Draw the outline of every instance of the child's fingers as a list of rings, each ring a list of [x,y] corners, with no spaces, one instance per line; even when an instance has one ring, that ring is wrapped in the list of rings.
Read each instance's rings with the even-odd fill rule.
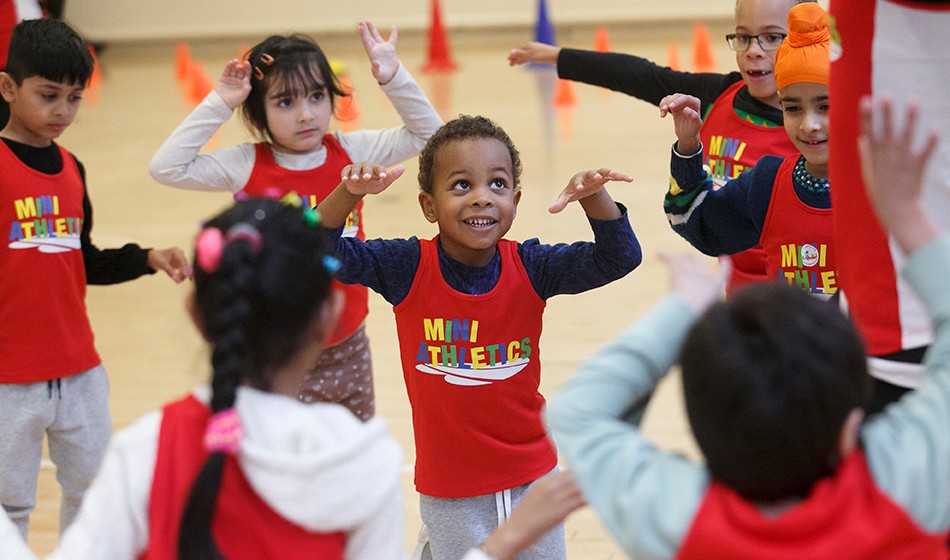
[[[613,170],[608,168],[601,168],[599,171],[601,175],[612,181],[632,182],[633,180],[632,176],[627,175],[618,171]]]
[[[571,201],[568,195],[564,193],[561,193],[552,205],[548,209],[549,213],[554,214],[561,212],[567,205]]]
[[[396,43],[398,35],[397,31],[397,27],[394,25],[391,26],[390,35],[388,41],[389,43],[394,44]]]

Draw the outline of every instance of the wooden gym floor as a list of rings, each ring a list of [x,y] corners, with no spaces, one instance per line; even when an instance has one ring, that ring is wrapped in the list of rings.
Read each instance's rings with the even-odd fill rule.
[[[508,67],[507,51],[532,37],[530,29],[459,32],[450,37],[458,71],[430,75],[420,71],[426,57],[425,34],[402,33],[398,45],[400,56],[446,120],[461,113],[486,115],[503,125],[521,152],[524,166],[522,203],[509,238],[537,237],[548,243],[592,238],[585,217],[576,203],[557,216],[548,214],[546,209],[576,171],[608,166],[633,175],[633,184],[607,185],[612,197],[626,205],[644,250],[644,264],[621,281],[585,294],[550,299],[545,317],[543,393],[550,394],[584,358],[641,315],[666,291],[667,276],[656,255],[661,251],[689,251],[689,246],[673,234],[662,213],[662,199],[667,187],[669,147],[674,139],[671,120],[659,120],[657,108],[627,96],[575,83],[576,104],[556,107],[550,101],[556,82],[555,72]],[[199,221],[229,204],[229,196],[170,189],[152,181],[146,167],[157,146],[192,108],[175,79],[175,44],[168,43],[108,45],[101,55],[102,81],[88,92],[77,120],[60,141],[84,162],[95,211],[94,241],[101,247],[118,246],[130,240],[154,247],[180,246],[188,252]],[[177,286],[162,274],[119,285],[89,288],[88,303],[98,348],[112,381],[111,406],[116,430],[207,379],[209,356],[183,311],[188,285]],[[408,404],[402,381],[390,308],[379,296],[371,296],[368,329],[372,341],[378,409],[405,450],[406,546],[410,550],[419,528],[417,500],[412,484],[413,447]],[[354,24],[352,35],[317,37],[329,57],[344,64],[355,89],[359,128],[398,126],[398,116],[374,82]],[[436,230],[422,218],[416,199],[416,162],[410,159],[406,176],[366,204],[367,234],[372,237],[432,236]],[[693,22],[679,24],[614,26],[608,29],[613,50],[638,54],[666,64],[671,43],[677,45],[684,68],[690,70]],[[662,447],[698,457],[682,411],[678,381],[674,375],[662,384],[645,419],[644,429]],[[567,523],[569,557],[590,560],[624,557],[587,507],[574,514]],[[52,464],[46,459],[42,468],[37,508],[31,519],[30,543],[38,554],[52,550],[57,538],[59,492]],[[261,37],[243,40],[190,43],[191,53],[215,80],[225,61]],[[730,71],[736,64],[721,37],[728,31],[724,22],[710,24],[719,70]],[[587,49],[593,46],[594,28],[559,30],[559,44]],[[218,133],[211,148],[229,146],[249,138],[237,117]]]

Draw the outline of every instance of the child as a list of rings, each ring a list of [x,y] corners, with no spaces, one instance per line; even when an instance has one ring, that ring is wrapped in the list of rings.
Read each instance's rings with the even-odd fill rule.
[[[787,33],[787,15],[790,7],[804,0],[736,0],[735,33],[726,36],[730,48],[735,51],[739,71],[726,74],[695,74],[673,70],[633,55],[576,50],[535,43],[511,50],[509,64],[540,63],[556,65],[560,77],[616,90],[657,105],[670,94],[684,93],[698,98],[704,120],[700,133],[705,150],[702,162],[708,166],[715,189],[750,168],[764,155],[792,156],[797,152],[782,129],[782,117],[773,70],[776,50]],[[732,271],[727,293],[746,282],[767,280],[764,250],[757,247],[730,256]]]
[[[910,257],[903,272],[932,313],[937,335],[926,361],[927,377],[921,388],[862,424],[862,407],[869,389],[863,345],[850,322],[835,308],[781,284],[760,284],[736,293],[730,301],[712,306],[696,320],[697,314],[718,296],[703,263],[673,260],[673,293],[636,325],[588,361],[550,398],[546,417],[553,436],[586,498],[630,557],[659,559],[726,558],[734,560],[947,559],[946,541],[950,525],[950,444],[945,431],[950,419],[950,302],[945,283],[950,274],[950,237],[936,235],[936,225],[921,211],[921,171],[933,149],[933,137],[924,149],[912,147],[913,115],[904,131],[888,128],[867,138],[864,159],[872,167],[871,193],[883,222]],[[700,465],[653,447],[628,419],[632,404],[641,415],[656,384],[673,364],[679,351],[687,416],[707,465]],[[865,109],[866,131],[882,114]]]
[[[328,126],[338,96],[346,95],[323,52],[311,39],[300,35],[271,36],[250,50],[248,60],[228,62],[215,89],[169,137],[154,156],[149,168],[153,177],[161,183],[185,189],[232,192],[237,197],[249,195],[279,197],[295,190],[309,208],[320,202],[338,183],[340,170],[353,161],[374,161],[389,166],[416,155],[428,138],[443,122],[398,58],[395,50],[396,30],[384,41],[372,23],[360,22],[359,30],[376,78],[406,125],[384,130],[331,133]],[[346,294],[346,307],[335,332],[328,340],[328,350],[302,385],[300,398],[305,402],[321,401],[342,402],[363,420],[373,416],[375,408],[371,358],[364,323],[368,310],[366,289],[360,286],[337,286]],[[199,151],[240,104],[247,126],[262,139],[261,143],[246,143],[201,156]],[[348,219],[345,235],[365,238],[360,205]]]
[[[841,292],[849,314],[863,336],[869,356],[869,371],[875,379],[874,394],[869,413],[879,410],[919,384],[923,373],[922,359],[933,337],[928,311],[898,273],[903,257],[877,222],[860,174],[855,172],[860,119],[855,107],[864,95],[884,93],[897,100],[918,99],[924,119],[938,129],[950,128],[950,106],[946,95],[950,65],[950,35],[942,32],[950,27],[950,1],[896,2],[877,0],[871,3],[830,2],[829,12],[835,22],[836,39],[833,48],[829,94],[837,101],[828,116],[837,139],[829,147],[830,174],[835,187],[831,197],[835,212],[835,240]],[[927,210],[944,231],[950,230],[950,174],[946,173],[950,155],[950,139],[944,137],[925,175],[924,194]],[[908,37],[933,37],[919,48],[905,49]]]
[[[94,64],[85,42],[70,28],[58,20],[27,20],[17,25],[12,36],[6,72],[0,72],[0,92],[10,107],[10,119],[0,134],[0,226],[8,240],[0,249],[0,357],[0,502],[25,536],[34,505],[44,432],[62,489],[61,530],[69,525],[105,451],[111,433],[106,372],[97,353],[85,304],[86,285],[124,282],[162,269],[178,283],[190,273],[185,255],[177,248],[154,250],[128,244],[119,249],[101,250],[91,243],[92,209],[86,186],[84,167],[73,155],[54,142],[74,120]]]
[[[428,222],[438,224],[438,235],[429,241],[415,238],[365,241],[349,237],[339,238],[340,281],[366,284],[394,306],[404,375],[412,410],[416,449],[415,484],[421,495],[421,517],[428,531],[430,558],[456,560],[483,541],[533,482],[556,467],[557,458],[540,420],[543,397],[539,394],[541,317],[548,298],[558,294],[583,292],[619,279],[638,266],[642,255],[623,206],[614,202],[602,186],[609,181],[631,181],[631,177],[606,169],[576,174],[549,211],[558,212],[574,199],[585,209],[596,241],[542,246],[536,238],[520,243],[502,238],[512,225],[520,198],[521,157],[505,131],[485,117],[462,116],[444,125],[428,142],[419,159],[420,206]],[[375,166],[358,164],[344,169],[343,181],[319,207],[326,227],[342,226],[346,215],[365,195],[380,192],[404,171],[401,167],[387,173]],[[564,558],[563,526],[545,537],[522,558]]]
[[[330,287],[330,272],[336,265],[312,211],[264,199],[248,199],[237,203],[205,224],[195,244],[195,288],[187,306],[199,330],[211,344],[211,384],[146,416],[118,434],[74,524],[64,535],[54,558],[106,558],[259,559],[264,558],[405,559],[401,483],[402,453],[380,417],[361,422],[344,407],[334,403],[305,404],[296,401],[299,386],[333,329],[342,306],[341,295]],[[6,558],[33,558],[5,520],[0,518],[0,546]]]
[[[811,293],[829,297],[837,291],[832,234],[832,219],[828,177],[828,56],[830,35],[826,12],[816,2],[796,5],[789,13],[789,36],[778,50],[775,71],[787,134],[800,153],[785,159],[765,155],[751,170],[716,190],[703,168],[698,99],[678,94],[665,98],[660,105],[661,117],[672,112],[677,138],[671,161],[672,182],[664,202],[669,222],[675,231],[706,255],[734,254],[756,245],[763,247],[767,256],[767,273],[769,278],[798,286]]]

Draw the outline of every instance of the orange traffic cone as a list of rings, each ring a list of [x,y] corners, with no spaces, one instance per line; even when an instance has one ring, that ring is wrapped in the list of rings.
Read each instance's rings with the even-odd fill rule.
[[[176,46],[175,77],[179,83],[183,83],[188,80],[191,74],[191,67],[192,61],[188,44],[184,42],[179,42]]]
[[[185,95],[190,104],[197,106],[210,93],[214,86],[212,79],[208,75],[202,63],[193,61],[191,67],[191,73],[186,83]]]
[[[356,122],[359,118],[359,113],[355,98],[353,94],[353,89],[349,76],[344,75],[339,77],[342,89],[349,95],[337,98],[336,117],[341,124],[341,128],[346,128],[351,126],[355,127]]]
[[[705,24],[700,23],[696,23],[694,27],[693,48],[693,64],[695,72],[716,72],[716,63],[709,31]]]
[[[429,30],[428,59],[422,69],[425,72],[430,72],[451,71],[457,69],[457,64],[452,58],[447,33],[443,25],[441,17],[441,12],[438,0],[432,0],[431,20]]]
[[[598,26],[595,31],[594,44],[594,51],[603,53],[607,52],[611,52],[611,48],[607,29],[602,26]]]
[[[670,42],[668,45],[668,62],[667,66],[671,69],[677,71],[682,71],[682,66],[680,61],[680,57],[678,45],[674,42]]]
[[[101,66],[94,48],[90,44],[88,48],[93,60],[93,70],[88,82],[85,92],[90,104],[95,104],[98,100],[98,95],[102,80]]]
[[[570,80],[562,79],[558,79],[553,98],[553,104],[556,106],[571,106],[577,104],[577,97],[574,89],[573,84]]]

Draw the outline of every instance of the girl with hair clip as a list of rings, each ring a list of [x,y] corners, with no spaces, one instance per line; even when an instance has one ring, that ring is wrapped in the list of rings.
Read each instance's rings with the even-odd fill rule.
[[[443,121],[412,77],[401,64],[395,50],[397,35],[395,27],[386,41],[371,22],[359,22],[361,39],[371,62],[373,75],[405,124],[395,128],[348,132],[330,131],[330,122],[337,100],[346,94],[322,50],[310,37],[273,35],[251,49],[244,60],[229,60],[215,88],[158,149],[148,168],[154,179],[168,186],[199,191],[226,191],[238,198],[245,196],[263,196],[279,198],[292,191],[299,193],[305,207],[315,207],[338,184],[341,170],[354,161],[372,161],[391,166],[417,154]],[[299,397],[303,402],[326,401],[343,403],[362,419],[371,418],[375,410],[371,357],[364,324],[368,311],[366,287],[335,285],[344,292],[346,304],[339,323],[327,342],[327,350],[301,385]],[[205,154],[198,153],[240,105],[245,123],[258,140]],[[348,217],[344,235],[365,239],[361,204]]]
[[[144,417],[117,435],[78,516],[50,558],[245,559],[278,558],[405,559],[401,478],[402,453],[380,417],[362,422],[338,403],[303,404],[296,399],[301,380],[319,356],[342,308],[341,294],[331,288],[331,273],[339,264],[330,255],[315,212],[264,198],[241,201],[206,223],[195,244],[195,290],[188,307],[197,326],[211,345],[212,383]],[[6,559],[34,558],[9,520],[0,515],[0,547]]]

